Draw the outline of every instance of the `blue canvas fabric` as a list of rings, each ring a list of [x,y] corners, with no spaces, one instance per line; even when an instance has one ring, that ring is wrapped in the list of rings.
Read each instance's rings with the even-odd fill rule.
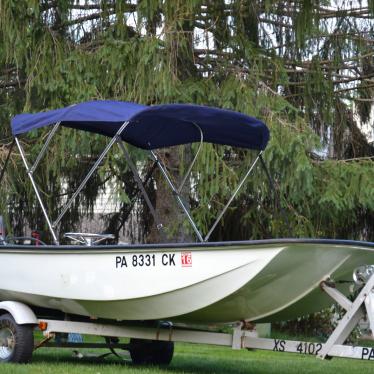
[[[64,126],[113,137],[124,122],[130,121],[122,135],[122,139],[127,142],[142,149],[154,149],[200,141],[200,133],[194,124],[198,125],[203,133],[203,140],[207,142],[260,150],[265,149],[269,139],[269,130],[263,122],[255,118],[233,111],[211,107],[186,104],[173,104],[150,106],[146,106],[133,103],[114,101],[90,101],[55,110],[32,114],[21,114],[14,117],[11,123],[13,135],[18,135],[42,127],[60,122]]]

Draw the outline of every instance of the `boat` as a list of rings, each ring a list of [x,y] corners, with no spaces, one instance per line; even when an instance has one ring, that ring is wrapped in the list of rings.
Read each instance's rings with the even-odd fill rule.
[[[92,101],[42,113],[16,115],[12,121],[13,136],[51,233],[54,243],[40,246],[9,243],[4,236],[0,246],[0,302],[11,300],[25,304],[37,313],[41,310],[61,312],[74,316],[119,321],[168,321],[191,324],[216,324],[240,321],[283,321],[317,311],[331,304],[331,300],[320,289],[321,282],[331,281],[346,295],[349,291],[349,282],[356,269],[369,269],[374,262],[374,243],[359,241],[319,239],[279,239],[248,241],[209,242],[211,234],[257,163],[266,169],[262,155],[269,140],[269,130],[261,120],[239,113],[216,108],[184,104],[145,106],[132,103],[109,101]],[[162,231],[162,224],[146,193],[127,148],[127,143],[148,152],[160,169],[192,227],[197,239],[194,243],[98,245],[111,236],[92,233],[64,233],[76,244],[61,246],[58,225],[71,204],[115,144],[123,154],[133,172],[158,227]],[[240,147],[257,152],[254,160],[209,231],[205,236],[200,232],[180,194],[181,186],[174,185],[165,166],[157,155],[155,149],[193,142],[205,142]],[[61,126],[108,136],[109,142],[76,191],[66,203],[59,216],[52,220],[48,213],[33,175],[55,134]],[[39,155],[31,166],[20,140],[26,133],[50,125],[51,130]],[[196,159],[196,155],[184,179],[185,183]]]
[[[166,320],[196,324],[225,323],[243,320],[258,321],[281,321],[308,314],[330,305],[331,301],[319,288],[320,283],[329,278],[337,282],[350,280],[354,269],[373,260],[374,245],[347,241],[323,240],[290,240],[284,239],[247,242],[125,246],[86,247],[80,246],[61,246],[57,249],[53,246],[40,247],[30,246],[0,246],[1,275],[0,300],[15,300],[29,305],[62,311],[69,314],[116,320]]]

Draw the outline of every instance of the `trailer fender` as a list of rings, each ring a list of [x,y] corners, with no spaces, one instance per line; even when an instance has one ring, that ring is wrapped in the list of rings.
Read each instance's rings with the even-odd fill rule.
[[[24,324],[33,324],[38,325],[38,320],[36,316],[30,307],[22,303],[14,301],[4,301],[0,303],[0,315],[7,313],[11,314],[17,324],[21,325]]]

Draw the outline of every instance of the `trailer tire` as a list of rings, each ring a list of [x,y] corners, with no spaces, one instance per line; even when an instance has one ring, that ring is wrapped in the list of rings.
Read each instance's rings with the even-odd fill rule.
[[[135,365],[169,365],[173,357],[174,349],[174,343],[165,341],[146,340],[140,339],[130,339],[130,354],[132,361]]]
[[[33,325],[21,325],[17,324],[11,314],[7,313],[0,316],[0,362],[26,363],[31,361],[34,343],[33,336]]]

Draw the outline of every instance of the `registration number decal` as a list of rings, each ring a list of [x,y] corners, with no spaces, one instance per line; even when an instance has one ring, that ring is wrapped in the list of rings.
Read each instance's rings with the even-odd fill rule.
[[[318,355],[318,354],[322,348],[322,343],[304,342],[299,342],[297,343],[295,348],[289,347],[288,348],[287,343],[290,343],[289,341],[285,340],[278,339],[274,339],[274,342],[273,351],[282,352],[297,352],[301,354]],[[295,342],[291,342],[291,345],[295,343]]]
[[[137,268],[147,267],[166,266],[171,267],[176,266],[175,257],[175,253],[162,253],[158,254],[143,254],[123,255],[115,257],[115,266],[117,269],[130,267]]]
[[[182,267],[192,267],[192,253],[190,252],[182,252],[181,255],[181,261]]]

